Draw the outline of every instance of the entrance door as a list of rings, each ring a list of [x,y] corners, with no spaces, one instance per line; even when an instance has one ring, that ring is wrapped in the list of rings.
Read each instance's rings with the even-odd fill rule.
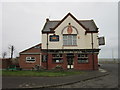
[[[67,54],[67,63],[68,63],[67,67],[68,69],[72,69],[73,67],[73,61],[74,55],[72,54]]]
[[[68,69],[72,69],[73,67],[73,58],[68,58],[67,60],[68,64],[67,67]]]

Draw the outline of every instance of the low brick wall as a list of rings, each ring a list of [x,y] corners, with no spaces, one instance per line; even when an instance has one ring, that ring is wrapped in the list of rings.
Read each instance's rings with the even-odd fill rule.
[[[8,68],[9,65],[12,65],[12,62],[10,58],[6,58],[4,59],[0,59],[1,64],[0,65],[0,69],[4,69]]]

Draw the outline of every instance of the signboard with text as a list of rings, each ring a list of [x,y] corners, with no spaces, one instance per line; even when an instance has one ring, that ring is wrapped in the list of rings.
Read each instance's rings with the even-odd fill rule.
[[[99,45],[105,45],[105,39],[106,38],[102,37],[97,38],[99,39]]]
[[[59,41],[59,35],[50,35],[50,40],[51,42],[55,42]]]

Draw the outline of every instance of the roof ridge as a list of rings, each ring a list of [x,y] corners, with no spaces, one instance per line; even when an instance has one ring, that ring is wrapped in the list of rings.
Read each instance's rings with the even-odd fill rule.
[[[46,33],[47,32],[52,33],[56,32],[54,31],[67,17],[70,16],[72,18],[80,25],[87,31],[93,31],[94,29],[94,31],[98,29],[99,28],[95,28],[97,27],[94,21],[94,19],[90,18],[92,19],[76,19],[76,17],[75,17],[70,13],[69,13],[60,20],[58,19],[55,20],[55,19],[47,21],[45,25],[43,26],[46,28],[43,28],[42,33]]]
[[[49,22],[60,22],[62,20],[49,20]],[[84,20],[77,20],[80,21],[94,21],[90,19],[86,19]]]
[[[60,20],[49,20],[50,22],[54,21],[55,22],[62,21]]]

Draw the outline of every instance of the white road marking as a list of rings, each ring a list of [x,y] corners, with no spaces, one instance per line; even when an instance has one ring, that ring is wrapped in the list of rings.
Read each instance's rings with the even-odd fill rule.
[[[99,71],[102,72],[108,72],[106,70],[99,68]]]

